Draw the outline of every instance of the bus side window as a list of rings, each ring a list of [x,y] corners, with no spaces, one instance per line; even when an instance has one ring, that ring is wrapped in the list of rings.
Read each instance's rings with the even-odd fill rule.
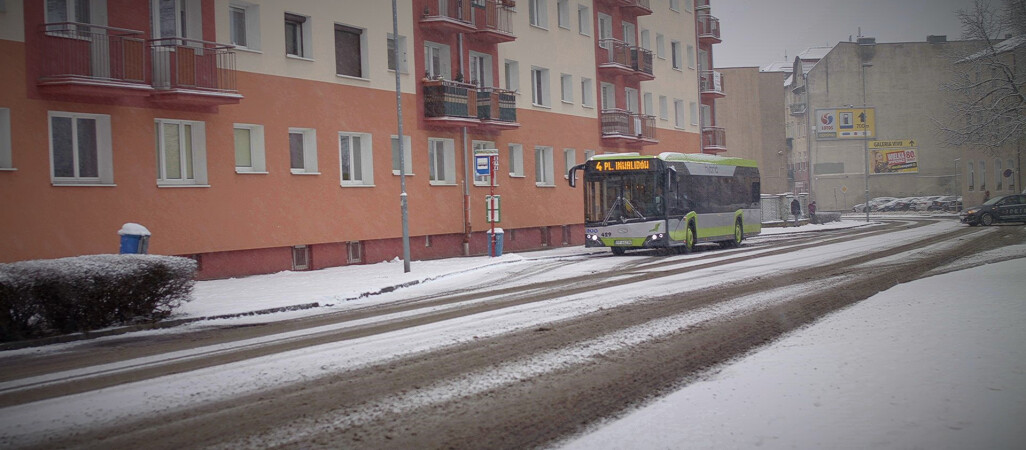
[[[759,181],[754,181],[756,182],[752,182],[751,199],[751,203],[755,206],[761,206],[761,185]]]

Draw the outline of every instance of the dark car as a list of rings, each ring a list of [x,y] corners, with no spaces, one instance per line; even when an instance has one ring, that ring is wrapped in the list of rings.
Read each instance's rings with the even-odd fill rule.
[[[1026,223],[1026,195],[1018,194],[1014,195],[1001,196],[993,198],[981,205],[967,209],[961,219],[962,222],[973,226],[981,224],[987,226],[991,225],[998,222],[1021,222]]]

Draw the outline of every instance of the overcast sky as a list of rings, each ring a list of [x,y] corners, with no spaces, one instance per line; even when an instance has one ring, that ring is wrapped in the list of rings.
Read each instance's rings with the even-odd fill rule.
[[[974,0],[711,0],[711,14],[720,20],[722,43],[713,46],[714,66],[718,68],[754,66],[761,66],[780,61],[793,60],[796,55],[808,47],[828,46],[857,37],[860,26],[864,36],[875,37],[878,42],[924,42],[928,35],[946,35],[950,41],[961,37],[961,27],[956,14],[957,10],[970,8]]]

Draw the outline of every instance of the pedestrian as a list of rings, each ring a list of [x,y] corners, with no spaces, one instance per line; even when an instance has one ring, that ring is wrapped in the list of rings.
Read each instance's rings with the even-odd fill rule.
[[[989,190],[986,190],[984,194],[984,198],[983,201],[986,202],[990,199],[990,194]]]
[[[810,223],[814,224],[818,223],[816,217],[816,205],[815,201],[809,202],[808,209],[810,217]]]
[[[794,225],[795,227],[799,226],[799,219],[801,215],[801,207],[799,202],[797,198],[794,198],[790,205],[791,213],[794,218]]]

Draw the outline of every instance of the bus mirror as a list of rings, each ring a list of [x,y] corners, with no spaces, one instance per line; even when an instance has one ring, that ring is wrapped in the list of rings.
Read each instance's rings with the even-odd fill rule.
[[[571,168],[568,173],[568,180],[570,187],[576,187],[576,171],[585,169],[585,164],[581,164]]]

